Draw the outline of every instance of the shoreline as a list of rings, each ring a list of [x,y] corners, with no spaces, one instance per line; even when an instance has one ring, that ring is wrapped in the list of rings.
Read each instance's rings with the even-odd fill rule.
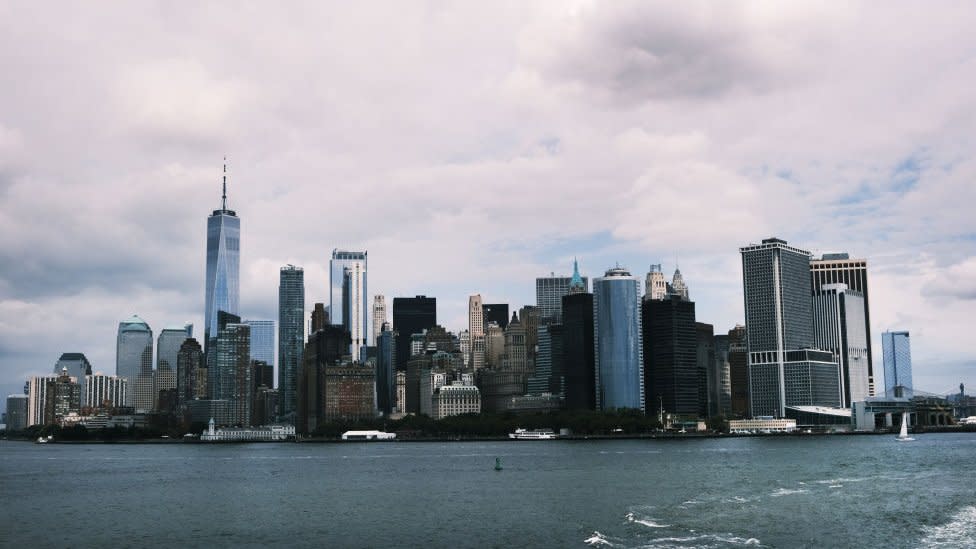
[[[378,441],[350,441],[337,438],[314,437],[294,439],[286,441],[202,441],[197,438],[189,439],[163,439],[157,438],[106,440],[51,440],[48,444],[68,444],[73,445],[96,444],[244,444],[281,444],[310,443],[314,444],[387,443],[501,442],[524,443],[551,442],[543,440],[514,440],[505,435],[485,436],[453,436],[410,437]],[[785,438],[839,436],[889,436],[896,435],[897,431],[843,431],[841,432],[813,432],[736,434],[714,433],[657,433],[602,435],[575,435],[561,436],[553,440],[578,442],[585,441],[646,440],[684,440],[750,438]],[[953,426],[952,427],[922,428],[912,433],[918,435],[937,433],[976,433],[976,426]],[[5,438],[0,440],[14,442],[36,443],[35,439]]]

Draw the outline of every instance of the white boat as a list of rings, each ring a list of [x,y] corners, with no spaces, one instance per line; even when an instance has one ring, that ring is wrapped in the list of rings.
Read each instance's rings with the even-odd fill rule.
[[[914,441],[915,439],[908,436],[908,426],[907,424],[908,412],[902,413],[902,420],[901,424],[900,433],[896,440],[901,441]]]
[[[367,431],[348,431],[342,434],[341,440],[348,441],[372,441],[395,440],[397,434],[373,430],[369,430]]]
[[[38,438],[35,442],[35,443],[40,444],[45,444],[51,442],[54,436],[50,435],[45,438],[46,437],[38,437]]]
[[[515,432],[508,435],[510,439],[521,440],[552,440],[558,437],[552,429],[538,429],[528,430],[520,428],[517,428]]]

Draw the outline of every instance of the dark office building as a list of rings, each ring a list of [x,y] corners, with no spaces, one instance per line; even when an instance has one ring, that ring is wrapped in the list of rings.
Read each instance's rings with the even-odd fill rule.
[[[251,366],[253,370],[252,376],[253,382],[253,389],[256,393],[258,388],[262,387],[270,388],[274,388],[274,384],[273,373],[274,369],[273,365],[267,363],[259,360],[251,360]]]
[[[482,308],[483,314],[483,325],[486,326],[491,322],[497,323],[503,330],[507,327],[510,317],[508,304],[483,304]]]
[[[302,268],[291,265],[280,268],[278,302],[278,360],[279,376],[278,385],[280,393],[278,397],[281,415],[289,421],[293,417],[297,404],[297,381],[301,368],[305,337],[305,302],[304,273]],[[265,410],[260,414],[255,413],[259,420],[273,416],[275,412]],[[269,379],[265,384],[266,388],[273,389],[274,383]]]
[[[596,410],[595,377],[594,331],[593,293],[572,293],[562,297],[563,323],[563,349],[564,359],[563,363],[565,384],[565,404],[567,409],[584,410]]]
[[[326,310],[323,303],[315,303],[311,315],[311,324],[309,333],[311,334],[317,331],[321,330],[330,325],[330,318],[329,314]]]
[[[396,404],[396,374],[395,349],[396,333],[391,331],[389,323],[383,323],[382,330],[376,342],[376,388],[377,408],[385,415],[389,415],[393,410]]]
[[[396,365],[399,370],[405,370],[411,355],[411,336],[431,328],[437,324],[436,315],[436,298],[423,296],[417,296],[412,298],[406,297],[395,297],[393,301],[393,328],[398,334],[396,341]]]
[[[704,390],[701,386],[703,381],[699,366],[694,302],[683,299],[680,295],[669,295],[665,299],[642,301],[642,321],[644,353],[645,402],[648,411],[659,411],[663,409],[664,413],[688,417],[700,417],[703,406],[701,400]]]
[[[730,383],[731,415],[738,418],[748,417],[750,410],[750,400],[748,370],[748,358],[746,336],[746,330],[744,326],[739,325],[728,332],[728,358]]]
[[[699,383],[699,411],[700,417],[708,417],[717,413],[711,409],[717,410],[717,402],[714,407],[710,395],[715,393],[715,387],[718,382],[715,372],[715,357],[714,330],[712,324],[696,323],[696,349]]]
[[[206,370],[203,366],[203,351],[201,346],[195,338],[187,338],[182,344],[177,355],[177,400],[178,406],[182,406],[191,400],[207,398],[206,387]]]

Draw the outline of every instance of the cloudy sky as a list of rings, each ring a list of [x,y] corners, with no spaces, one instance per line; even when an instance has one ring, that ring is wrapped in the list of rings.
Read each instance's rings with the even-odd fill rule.
[[[436,295],[439,321],[452,331],[464,327],[467,295],[480,292],[487,302],[534,303],[534,277],[569,272],[576,256],[585,275],[597,276],[617,262],[642,276],[653,262],[669,273],[679,264],[703,320],[724,332],[743,319],[739,247],[774,235],[813,252],[846,251],[869,260],[875,356],[883,329],[911,330],[916,387],[945,393],[963,381],[976,392],[976,351],[970,341],[976,310],[976,108],[976,14],[969,4],[879,4],[558,2],[375,2],[354,9],[349,3],[249,7],[236,3],[116,3],[112,5],[0,3],[0,295],[0,393],[19,392],[27,375],[49,373],[62,351],[84,352],[101,372],[114,373],[117,322],[136,312],[155,329],[203,320],[206,216],[219,205],[222,156],[229,156],[229,205],[242,217],[241,313],[246,318],[276,318],[278,267],[289,262],[305,267],[307,302],[325,301],[329,254],[334,247],[369,250],[369,291],[389,296]]]

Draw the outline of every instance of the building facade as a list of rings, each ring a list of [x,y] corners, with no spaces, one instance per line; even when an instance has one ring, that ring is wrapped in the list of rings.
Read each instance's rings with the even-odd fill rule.
[[[280,414],[285,421],[292,421],[297,407],[297,386],[305,340],[305,293],[303,268],[288,264],[280,268],[278,295],[278,379]]]
[[[593,284],[595,377],[596,403],[598,409],[605,410],[630,408],[645,411],[644,392],[643,351],[640,305],[641,299],[640,280],[624,268],[616,267],[607,270],[604,276],[595,279]]]
[[[177,356],[177,404],[183,406],[187,401],[207,398],[207,371],[203,363],[203,351],[201,346],[195,338],[188,338],[182,344]]]
[[[824,285],[843,283],[851,292],[859,292],[863,301],[863,333],[867,334],[867,361],[869,394],[874,397],[876,389],[875,374],[870,334],[871,334],[867,261],[863,259],[851,259],[847,253],[823,254],[821,258],[811,260],[810,265],[812,295],[817,296]]]
[[[85,388],[86,376],[92,375],[92,367],[86,356],[82,353],[63,353],[54,366],[53,374],[60,375],[64,369],[67,369],[69,375],[77,379],[81,387],[82,394],[84,394]]]
[[[156,358],[156,369],[154,373],[153,404],[153,410],[159,410],[159,396],[161,391],[167,391],[177,388],[178,367],[178,357],[179,351],[186,339],[192,335],[188,333],[193,327],[188,324],[181,327],[171,327],[162,329],[157,339]]]
[[[334,324],[341,319],[341,325],[350,332],[351,346],[349,353],[353,361],[360,361],[360,348],[367,345],[367,338],[370,333],[369,326],[367,283],[367,251],[346,251],[334,249],[330,263],[330,315]]]
[[[380,412],[387,416],[393,413],[396,406],[396,362],[395,345],[396,333],[392,331],[389,322],[384,322],[381,326],[382,330],[377,340],[376,381],[377,407]]]
[[[127,379],[130,390],[127,394],[128,400],[124,405],[133,407],[137,411],[150,412],[154,404],[153,391],[153,336],[152,331],[146,322],[134,315],[130,318],[119,323],[117,337],[116,375]]]
[[[207,221],[207,239],[204,342],[208,359],[210,358],[210,343],[217,337],[218,327],[218,312],[223,311],[235,315],[239,314],[240,219],[234,211],[227,208],[226,178],[226,163],[224,163],[223,188],[221,208],[212,212]]]
[[[842,397],[842,407],[848,408],[856,401],[861,401],[871,396],[868,335],[864,330],[866,324],[863,316],[865,309],[863,297],[860,292],[848,288],[846,284],[823,284],[813,297],[814,339],[814,347],[832,352],[834,359],[840,366],[840,378]]]
[[[115,376],[109,376],[98,373],[88,376],[84,388],[84,392],[82,396],[82,410],[89,410],[95,412],[120,408],[124,406],[127,399],[128,384],[126,378]]]
[[[470,354],[467,360],[469,365],[475,370],[479,370],[485,366],[485,327],[483,305],[481,294],[469,295],[468,324],[468,330],[470,342]]]
[[[645,299],[642,304],[642,316],[645,399],[648,409],[655,413],[675,414],[685,417],[698,418],[701,407],[700,396],[700,378],[698,369],[695,303],[675,295],[666,296],[662,299]]]
[[[411,355],[411,335],[421,333],[437,324],[436,305],[436,298],[419,295],[415,297],[395,297],[393,301],[393,329],[397,332],[396,345],[396,360],[397,368],[405,370]]]
[[[568,410],[596,410],[595,391],[594,321],[593,306],[593,293],[573,293],[563,297],[563,342],[565,389],[565,404]]]
[[[748,351],[750,390],[750,412],[753,417],[764,416],[785,417],[786,407],[798,405],[840,406],[838,365],[833,363],[834,376],[829,376],[830,367],[821,361],[823,354],[816,354],[817,360],[799,359],[800,355],[814,345],[813,331],[809,252],[788,245],[786,241],[776,238],[768,238],[759,243],[741,248],[747,345]],[[824,384],[812,388],[809,393],[823,398],[818,403],[792,402],[790,395],[800,394],[787,388],[819,383]],[[832,388],[838,391],[836,396],[830,394]],[[810,379],[796,379],[805,374]],[[805,367],[808,362],[816,366]]]
[[[22,394],[12,394],[7,397],[6,404],[6,429],[8,432],[24,430],[28,425],[28,403],[29,399],[28,395]]]
[[[882,333],[882,345],[885,381],[885,395],[906,396],[911,397],[913,393],[912,368],[910,341],[910,335],[908,331],[887,331]]]
[[[386,304],[384,295],[375,295],[373,299],[372,312],[372,337],[369,343],[378,347],[379,338],[383,330],[383,325],[388,321]]]
[[[480,390],[475,386],[458,383],[438,387],[433,396],[433,416],[436,420],[451,416],[466,414],[479,414],[481,410]]]
[[[539,312],[539,318],[540,324],[561,323],[562,319],[562,297],[570,293],[570,287],[573,282],[574,276],[557,276],[552,272],[549,277],[542,277],[536,278],[536,306]],[[580,277],[585,291],[588,287],[588,277]],[[578,277],[578,265],[574,259],[574,274]]]

